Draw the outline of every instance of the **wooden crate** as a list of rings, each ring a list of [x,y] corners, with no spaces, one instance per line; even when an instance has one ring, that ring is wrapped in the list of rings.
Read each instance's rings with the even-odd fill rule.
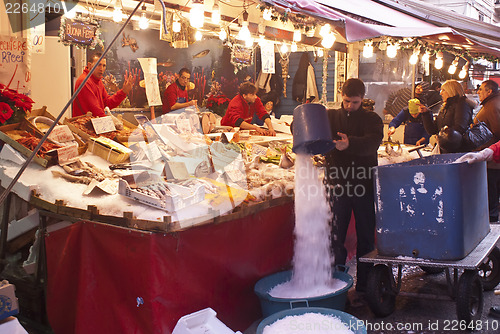
[[[32,155],[33,151],[19,143],[11,137],[9,136],[9,132],[18,131],[24,131],[28,133],[33,135],[38,138],[42,138],[44,136],[37,129],[30,125],[30,123],[25,119],[19,123],[17,123],[0,126],[0,140],[8,144],[23,155],[23,156],[28,157]],[[36,155],[33,160],[35,162],[43,167],[46,167],[57,163],[57,153],[58,152],[54,151],[50,154],[45,156]]]

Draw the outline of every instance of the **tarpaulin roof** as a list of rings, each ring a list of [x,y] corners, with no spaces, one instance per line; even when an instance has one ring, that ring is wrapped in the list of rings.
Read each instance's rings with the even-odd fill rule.
[[[500,50],[492,47],[487,46],[451,28],[447,27],[428,26],[408,27],[380,25],[362,22],[357,20],[330,7],[322,4],[316,1],[308,0],[270,0],[265,2],[267,2],[290,10],[297,13],[303,13],[327,20],[331,22],[337,27],[337,32],[344,38],[346,42],[354,42],[386,36],[391,37],[418,37],[427,42],[453,46],[458,47],[473,53],[485,53],[500,57]],[[396,13],[399,11],[391,9]]]

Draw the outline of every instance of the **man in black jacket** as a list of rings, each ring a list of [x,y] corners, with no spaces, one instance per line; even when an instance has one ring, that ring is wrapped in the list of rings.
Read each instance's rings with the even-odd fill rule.
[[[362,80],[355,78],[346,80],[342,88],[342,105],[341,109],[327,110],[332,134],[338,138],[334,142],[337,147],[326,155],[326,173],[325,178],[332,215],[332,251],[335,257],[335,264],[345,264],[347,253],[344,244],[352,212],[355,216],[357,241],[356,258],[360,257],[374,250],[375,224],[374,192],[372,179],[373,167],[377,165],[377,151],[383,138],[383,121],[375,112],[363,109],[362,102],[365,92],[365,86]],[[372,265],[358,261],[356,291],[362,292],[366,291],[367,275]]]

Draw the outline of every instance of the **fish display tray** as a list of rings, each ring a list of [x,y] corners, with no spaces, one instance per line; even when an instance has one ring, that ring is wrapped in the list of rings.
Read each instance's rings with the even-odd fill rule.
[[[126,180],[120,179],[118,193],[124,196],[165,211],[173,212],[198,203],[204,200],[205,196],[205,189],[203,185],[199,185],[193,189],[175,184],[167,183],[168,187],[174,195],[164,200],[141,193],[131,188]]]
[[[470,253],[489,232],[489,218],[486,175],[486,163],[453,163],[462,153],[435,155],[402,163],[376,167],[374,180],[376,192],[376,219],[377,249],[382,256],[402,256],[438,260],[458,260]]]
[[[0,140],[8,144],[13,148],[22,154],[23,156],[28,157],[33,153],[33,151],[19,143],[13,138],[9,136],[9,132],[14,131],[25,131],[33,135],[38,138],[42,138],[44,136],[25,119],[24,118],[20,123],[17,123],[0,126]],[[47,167],[51,165],[57,164],[57,151],[53,150],[43,157],[37,154],[34,158],[33,161],[43,167]]]

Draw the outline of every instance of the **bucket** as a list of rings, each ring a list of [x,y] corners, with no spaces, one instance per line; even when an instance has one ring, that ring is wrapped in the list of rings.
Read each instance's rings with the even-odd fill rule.
[[[296,316],[308,313],[317,313],[329,316],[333,316],[337,318],[355,334],[366,334],[367,331],[362,321],[355,317],[347,313],[337,310],[316,307],[304,308],[301,307],[289,310],[281,311],[263,319],[257,327],[256,334],[262,334],[266,326],[271,325],[277,321],[289,316]],[[334,324],[327,321],[322,321],[316,324],[312,323],[305,323],[301,324],[300,320],[292,319],[294,320],[290,320],[290,329],[293,326],[298,329],[302,328],[306,328],[313,333],[312,329],[317,328],[324,330],[325,329],[329,329],[328,325],[332,326],[331,329],[335,329]]]
[[[353,278],[347,272],[348,268],[344,266],[336,266],[345,270],[343,271],[336,270],[332,275],[332,277],[343,281],[347,283],[345,287],[332,293],[314,297],[304,298],[277,298],[270,295],[269,292],[272,288],[279,284],[289,281],[292,276],[292,271],[279,272],[265,277],[259,280],[254,287],[254,291],[259,298],[263,316],[267,317],[277,312],[291,309],[302,306],[320,307],[340,310],[344,310],[348,291],[353,285]]]
[[[303,104],[296,107],[293,112],[293,146],[292,151],[296,153],[306,153],[312,155],[323,154],[335,148],[335,145],[332,140],[332,136],[326,109],[323,105],[311,103],[313,104]]]

